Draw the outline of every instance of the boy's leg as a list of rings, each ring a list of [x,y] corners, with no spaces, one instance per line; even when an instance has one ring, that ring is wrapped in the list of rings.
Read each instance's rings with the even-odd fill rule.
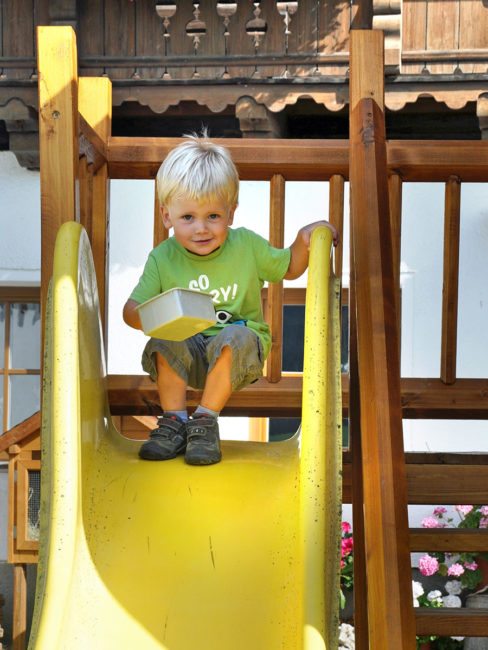
[[[220,355],[211,371],[208,374],[200,404],[206,408],[219,413],[223,408],[227,402],[232,392],[231,376],[232,360],[232,350],[228,345],[222,348]]]
[[[187,419],[186,414],[186,392],[187,384],[160,353],[156,351],[157,383],[161,406],[164,412],[163,416],[158,417],[158,426],[151,432],[149,440],[142,444],[138,455],[145,460],[165,460],[174,458],[179,454],[184,452],[186,448],[186,436],[185,423]]]
[[[221,349],[220,354],[212,369],[208,374],[200,404],[186,428],[188,437],[185,455],[185,460],[188,464],[197,465],[207,465],[216,463],[221,460],[221,451],[217,418],[220,412],[225,405],[232,392],[231,374],[232,364],[232,350],[228,345]]]
[[[186,411],[186,398],[187,382],[173,369],[165,358],[159,352],[156,353],[157,361],[157,380],[158,392],[161,406],[164,412]]]
[[[262,375],[263,356],[259,338],[253,331],[241,325],[229,325],[207,343],[207,357],[210,369],[208,373],[200,405],[187,425],[188,440],[185,461],[190,464],[211,464],[219,461],[221,457],[217,416],[225,405],[233,390],[237,390],[254,381]]]

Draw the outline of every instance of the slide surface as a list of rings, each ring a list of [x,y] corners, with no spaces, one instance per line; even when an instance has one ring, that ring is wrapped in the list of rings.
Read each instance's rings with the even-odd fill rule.
[[[47,316],[42,438],[43,444],[41,526],[41,543],[35,611],[29,646],[30,650],[112,650],[122,648],[142,650],[253,650],[336,649],[338,620],[341,433],[338,284],[329,278],[330,232],[324,228],[314,232],[307,295],[303,418],[301,431],[289,440],[275,443],[223,442],[223,462],[209,467],[191,467],[180,458],[164,462],[144,462],[137,457],[139,442],[125,439],[115,430],[109,412],[95,275],[87,235],[79,224],[69,222],[59,229]]]

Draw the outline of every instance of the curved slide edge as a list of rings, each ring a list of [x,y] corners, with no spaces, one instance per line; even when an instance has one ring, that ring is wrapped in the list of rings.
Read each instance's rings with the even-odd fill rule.
[[[93,264],[87,236],[77,223],[66,223],[60,230],[56,246],[52,291],[47,317],[43,404],[43,449],[41,543],[35,611],[29,648],[39,650],[129,647],[176,650],[211,649],[273,650],[278,648],[335,649],[337,644],[340,521],[340,493],[341,431],[338,295],[337,283],[331,283],[331,299],[328,292],[330,236],[326,228],[317,230],[313,237],[307,294],[306,348],[302,434],[282,443],[223,443],[224,461],[213,468],[191,468],[178,459],[164,463],[145,463],[137,458],[137,442],[125,440],[114,430],[108,409],[102,342]]]

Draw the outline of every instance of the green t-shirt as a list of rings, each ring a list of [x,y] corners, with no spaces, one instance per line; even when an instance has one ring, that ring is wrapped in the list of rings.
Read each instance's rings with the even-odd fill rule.
[[[269,242],[252,231],[242,228],[229,229],[227,239],[223,245],[209,255],[201,256],[189,252],[172,237],[163,242],[150,252],[142,276],[129,298],[137,302],[141,303],[163,292],[176,287],[200,290],[211,294],[217,315],[218,323],[203,333],[208,336],[217,334],[220,329],[233,322],[242,321],[260,337],[266,357],[272,344],[269,328],[264,321],[261,302],[261,290],[265,281],[274,282],[281,281],[287,272],[290,261],[290,249],[280,249],[272,247]]]

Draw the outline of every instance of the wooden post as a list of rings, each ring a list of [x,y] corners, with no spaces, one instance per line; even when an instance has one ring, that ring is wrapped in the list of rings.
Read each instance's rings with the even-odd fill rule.
[[[335,249],[334,254],[334,273],[342,282],[343,254],[343,233],[344,211],[344,178],[340,175],[334,175],[330,178],[329,187],[329,221],[335,227],[339,234],[339,243]]]
[[[457,177],[451,177],[446,184],[445,193],[444,247],[443,274],[442,332],[441,349],[441,366],[440,375],[443,382],[447,384],[453,384],[456,378],[457,336],[458,306],[459,262],[460,234],[460,205],[461,183]]]
[[[402,210],[402,178],[397,174],[391,174],[388,179],[389,197],[390,224],[392,235],[392,246],[393,268],[395,292],[397,320],[398,332],[401,333],[401,301],[400,278],[401,252],[401,232]],[[400,335],[399,337],[399,350],[401,351]]]
[[[87,220],[87,230],[91,243],[97,280],[101,318],[106,341],[106,336],[108,301],[108,258],[109,238],[108,234],[109,222],[109,181],[107,164],[103,164],[93,175],[87,175],[86,180],[87,186],[82,189],[82,181],[80,177],[80,196],[88,194],[88,204],[90,208],[91,214]],[[85,120],[106,145],[111,134],[112,108],[112,90],[111,81],[105,77],[80,77],[79,82],[79,111]]]
[[[352,470],[352,492],[354,547],[354,612],[355,646],[356,650],[369,650],[367,595],[367,579],[364,528],[363,466],[361,443],[359,381],[357,340],[354,254],[353,249],[353,241],[351,236],[350,249],[349,328],[349,375],[350,379],[349,394],[349,434]]]
[[[283,282],[269,284],[268,290],[268,320],[270,327],[272,339],[272,343],[267,365],[267,378],[269,382],[276,383],[281,379],[282,363],[283,317]],[[283,248],[284,240],[285,181],[284,177],[278,173],[271,177],[270,190],[270,234],[269,239],[272,246]]]
[[[368,582],[368,618],[370,647],[409,650],[415,647],[415,622],[412,600],[407,508],[406,474],[404,459],[400,386],[400,368],[394,278],[389,216],[385,132],[384,126],[383,33],[375,31],[351,31],[350,134],[351,228],[353,242],[361,421],[365,542]]]
[[[26,615],[27,605],[27,591],[26,568],[26,564],[15,564],[13,567],[13,622],[12,632],[13,640],[13,650],[25,650],[26,644],[26,637],[27,619]]]
[[[59,228],[63,222],[77,219],[76,183],[78,170],[78,95],[77,56],[75,34],[71,27],[42,27],[37,28],[38,45],[39,95],[40,182],[41,188],[41,314],[44,322],[45,309],[48,287],[52,272],[55,239]]]

